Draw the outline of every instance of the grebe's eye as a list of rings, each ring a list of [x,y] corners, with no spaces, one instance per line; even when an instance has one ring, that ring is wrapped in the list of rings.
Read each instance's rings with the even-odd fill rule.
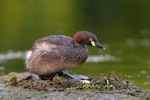
[[[96,44],[94,40],[92,39],[94,38],[89,38],[89,40],[92,46],[96,46]]]

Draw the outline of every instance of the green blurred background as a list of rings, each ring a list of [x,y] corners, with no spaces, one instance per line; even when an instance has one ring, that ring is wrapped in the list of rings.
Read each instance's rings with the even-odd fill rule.
[[[89,47],[89,55],[100,55],[98,54],[106,55],[110,55],[120,59],[119,61],[111,61],[101,62],[95,63],[89,62],[79,67],[71,69],[77,73],[89,75],[100,75],[103,73],[109,73],[114,72],[118,74],[123,78],[128,80],[132,80],[136,84],[147,89],[150,89],[150,59],[149,55],[150,47],[150,0],[87,0],[0,0],[0,53],[4,54],[11,50],[15,51],[25,51],[29,49],[34,41],[39,38],[45,36],[55,34],[62,34],[67,35],[72,37],[75,32],[82,30],[86,30],[90,31],[96,35],[102,44],[103,44],[108,48],[104,51],[100,50],[96,48]],[[0,62],[0,67],[4,66],[0,72],[4,73],[8,73],[13,71],[20,72],[25,71],[23,59],[11,59],[11,60]]]

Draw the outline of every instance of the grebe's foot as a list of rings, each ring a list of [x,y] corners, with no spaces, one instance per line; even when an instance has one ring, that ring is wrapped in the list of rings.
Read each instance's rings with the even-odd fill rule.
[[[35,73],[30,72],[30,76],[25,79],[30,79],[31,78],[35,81],[40,81],[41,80],[39,76],[40,75],[33,74]]]
[[[54,78],[57,73],[53,73],[46,75],[38,75],[31,72],[30,75],[31,78],[35,81],[39,81],[48,80],[52,80],[53,78],[53,76]]]
[[[90,83],[89,78],[88,76],[80,75],[75,74],[71,74],[65,71],[61,71],[60,73],[59,71],[59,75],[65,77],[66,78],[70,78],[74,80],[75,81],[80,81],[82,83]]]
[[[52,77],[55,77],[56,75],[60,75],[58,76],[63,77],[69,79],[73,79],[71,80],[83,83],[90,83],[89,78],[88,76],[73,74],[71,74],[65,71],[60,71],[62,72],[52,73],[48,75],[37,75],[33,73],[29,73],[31,74],[31,78],[35,81],[51,80],[54,78]]]

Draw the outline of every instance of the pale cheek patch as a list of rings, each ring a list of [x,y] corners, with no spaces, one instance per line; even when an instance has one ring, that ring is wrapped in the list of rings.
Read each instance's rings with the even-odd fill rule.
[[[96,44],[91,37],[90,39],[89,37],[89,41],[90,41],[92,46],[96,46]]]
[[[95,42],[93,41],[91,41],[92,46],[96,46]]]

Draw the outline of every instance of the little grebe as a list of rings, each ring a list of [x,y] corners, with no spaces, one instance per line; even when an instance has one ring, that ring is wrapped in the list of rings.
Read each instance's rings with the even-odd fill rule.
[[[86,46],[86,45],[98,47],[104,49],[104,48],[98,41],[96,36],[90,32],[86,31],[79,31],[78,33],[77,31],[73,37],[73,38],[67,36],[61,35],[53,35],[45,37],[42,38],[37,40],[33,45],[31,50],[27,52],[26,57],[26,67],[30,72],[35,74],[38,75],[46,75],[52,73],[56,73],[64,70],[70,68],[83,64],[87,59],[88,55],[88,50]]]

